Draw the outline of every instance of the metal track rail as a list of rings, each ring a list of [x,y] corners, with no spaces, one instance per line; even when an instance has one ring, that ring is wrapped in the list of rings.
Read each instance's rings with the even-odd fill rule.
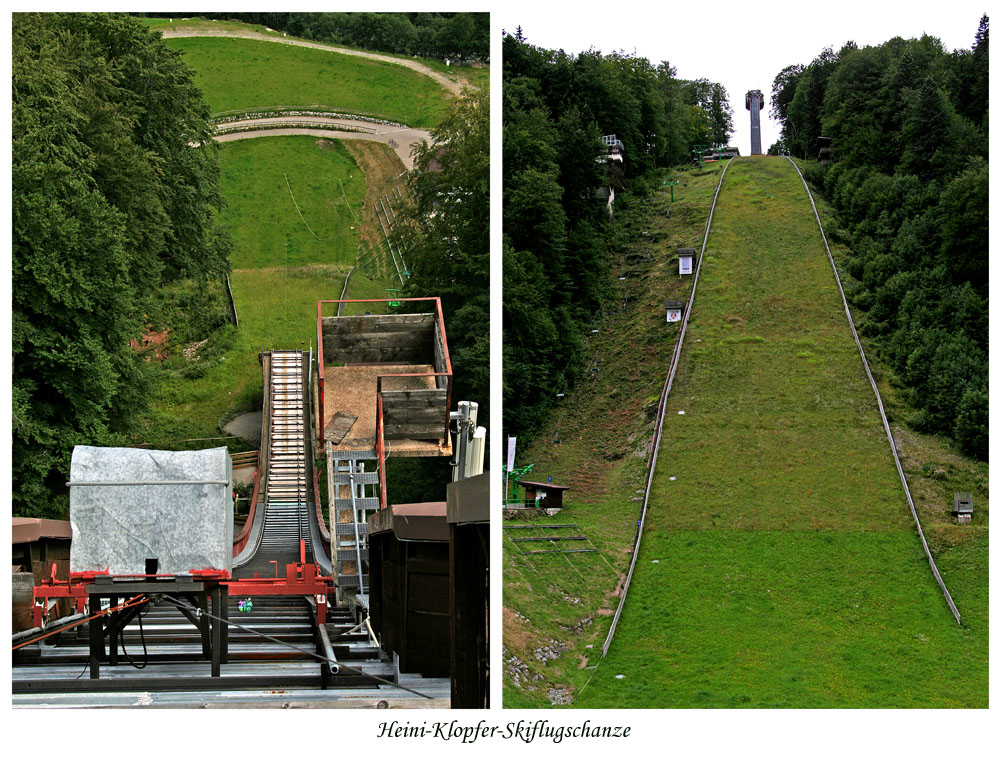
[[[234,565],[236,575],[270,577],[281,574],[285,565],[299,560],[300,541],[306,544],[306,562],[315,562],[327,571],[331,570],[316,522],[312,471],[311,434],[308,389],[308,366],[302,351],[273,351],[267,356],[268,368],[267,406],[269,410],[262,520],[255,538]]]
[[[961,616],[939,572],[926,540],[904,472],[897,451],[895,442],[879,391],[870,369],[865,353],[857,332],[835,262],[833,258],[813,196],[799,168],[789,157],[785,156],[795,169],[805,189],[815,215],[823,241],[843,303],[849,326],[860,355],[866,374],[875,396],[881,418],[888,440],[897,471],[924,550],[933,574],[957,622],[961,626]]]
[[[622,590],[622,594],[606,639],[602,647],[602,658],[606,655],[615,633],[625,602],[639,553],[641,538],[647,510],[650,488],[662,435],[662,429],[667,399],[675,376],[687,327],[695,296],[698,280],[717,201],[724,177],[732,160],[731,158],[724,167],[714,194],[700,252],[694,274],[692,287],[682,321],[680,334],[674,349],[666,381],[659,402],[655,427],[653,448],[648,466],[641,512],[637,527],[629,569]]]

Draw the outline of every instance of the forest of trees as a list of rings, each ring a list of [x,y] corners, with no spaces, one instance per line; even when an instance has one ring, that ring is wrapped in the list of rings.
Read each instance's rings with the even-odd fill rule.
[[[440,13],[423,12],[399,13],[373,13],[369,12],[343,13],[218,12],[197,14],[202,17],[223,20],[234,20],[261,25],[307,39],[384,52],[435,58],[486,62],[489,58],[489,14],[464,12]],[[173,16],[177,13],[149,13],[144,15],[159,17]]]
[[[141,358],[128,342],[141,334],[155,291],[164,284],[182,279],[217,281],[229,268],[230,237],[213,223],[222,201],[209,112],[193,82],[193,72],[151,32],[131,17],[113,14],[15,14],[12,19],[12,482],[14,515],[59,516],[65,514],[70,453],[75,444],[122,444],[131,421],[146,407],[148,382]]]
[[[431,131],[431,139],[415,148],[411,187],[412,203],[403,211],[405,222],[397,225],[394,233],[406,250],[406,263],[411,274],[402,293],[404,297],[441,297],[453,377],[452,411],[459,401],[478,402],[478,425],[486,427],[488,444],[492,432],[489,396],[490,374],[490,219],[489,206],[490,122],[489,91],[483,89],[469,92],[453,102],[445,119]],[[446,485],[451,479],[450,458],[397,458],[387,461],[389,503],[442,500],[446,497]],[[426,310],[426,305],[414,303],[413,311]]]
[[[413,223],[404,227],[411,232],[406,241],[407,263],[413,274],[404,292],[405,296],[441,296],[454,378],[453,399],[479,402],[479,424],[489,426],[489,343],[490,261],[489,170],[490,158],[489,91],[484,89],[469,93],[455,101],[446,117],[431,133],[432,139],[416,147],[412,189],[414,202],[409,211]]]
[[[642,195],[654,182],[654,170],[691,161],[692,145],[726,145],[732,133],[732,111],[724,87],[704,80],[682,81],[667,62],[654,65],[646,59],[617,53],[606,55],[592,51],[575,55],[532,47],[519,30],[503,39],[503,392],[505,433],[530,438],[555,401],[555,396],[573,384],[584,358],[584,339],[608,289],[608,271],[616,237],[604,201],[594,198],[594,190],[607,180],[600,136],[614,134],[624,143],[626,195]]]
[[[865,313],[862,329],[900,381],[916,411],[908,420],[915,429],[952,436],[966,453],[985,460],[988,449],[988,18],[983,15],[972,48],[947,52],[938,38],[892,39],[882,45],[860,48],[849,42],[837,52],[825,48],[809,65],[788,65],[773,81],[771,109],[782,125],[781,138],[770,150],[814,160],[819,136],[831,139],[833,163],[807,166],[806,174],[833,205],[851,251],[847,270],[860,284],[851,293],[852,304]]]

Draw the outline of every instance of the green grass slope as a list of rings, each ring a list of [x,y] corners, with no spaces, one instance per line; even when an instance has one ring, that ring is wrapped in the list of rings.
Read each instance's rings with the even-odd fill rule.
[[[223,144],[220,155],[223,192],[227,202],[223,217],[234,238],[231,285],[240,321],[238,330],[228,325],[215,332],[193,360],[184,356],[180,345],[172,345],[172,355],[164,362],[150,414],[137,434],[139,441],[161,444],[177,440],[219,436],[219,421],[240,411],[260,408],[262,378],[257,356],[261,349],[315,348],[316,300],[340,298],[346,274],[353,264],[358,234],[346,202],[357,208],[365,193],[365,178],[341,143],[309,137],[263,137]],[[351,280],[353,297],[385,297],[383,286],[356,275]],[[303,217],[297,211],[285,182],[286,174]],[[319,239],[306,229],[306,221]]]
[[[663,439],[637,568],[615,640],[575,704],[585,707],[982,707],[987,705],[986,538],[967,540],[941,562],[967,623],[956,625],[931,576],[913,526],[870,390],[847,324],[816,224],[798,176],[784,159],[757,158],[732,164],[721,192],[679,371],[667,406]]]
[[[231,266],[236,269],[321,263],[351,266],[354,262],[358,241],[358,222],[365,191],[364,177],[353,159],[340,141],[304,136],[262,137],[223,143],[221,147],[221,183],[227,206],[221,218],[235,239]]]
[[[679,278],[676,248],[700,246],[708,211],[722,167],[707,163],[704,170],[683,171],[674,204],[666,187],[658,189],[651,197],[616,209],[616,228],[623,245],[608,277],[614,285],[588,344],[588,371],[564,397],[530,446],[518,445],[518,465],[536,464],[529,478],[569,485],[564,511],[552,517],[524,514],[504,524],[564,523],[576,525],[600,553],[523,555],[530,547],[511,539],[542,533],[511,529],[503,531],[503,606],[504,706],[509,707],[546,707],[583,687],[592,674],[587,666],[596,662],[618,600],[615,590],[627,570],[639,509],[635,499],[643,484],[656,407],[679,326],[665,323],[662,299],[687,299],[691,277]]]
[[[182,53],[185,61],[196,71],[195,81],[214,113],[277,107],[315,107],[382,118],[417,127],[431,127],[440,121],[447,107],[448,93],[430,78],[400,66],[322,50],[250,39],[207,38],[171,38],[164,41],[168,47]]]
[[[264,26],[232,21],[222,21],[197,17],[191,18],[151,18],[143,17],[138,20],[149,28],[158,31],[179,31],[191,33],[228,33],[249,32],[279,39],[303,39],[295,37],[289,37],[281,32],[269,29]],[[423,65],[456,81],[466,81],[477,87],[489,87],[489,65],[457,65],[432,58],[423,58],[379,51],[374,51],[381,55],[402,60],[419,60]],[[362,49],[346,45],[335,45],[328,43],[334,46],[349,49]]]

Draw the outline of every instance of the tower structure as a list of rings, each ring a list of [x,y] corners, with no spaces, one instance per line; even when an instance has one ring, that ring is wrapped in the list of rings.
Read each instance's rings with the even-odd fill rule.
[[[762,92],[759,90],[752,90],[747,92],[746,97],[746,108],[750,111],[751,123],[751,155],[759,155],[763,154],[761,145],[760,112],[764,105]]]

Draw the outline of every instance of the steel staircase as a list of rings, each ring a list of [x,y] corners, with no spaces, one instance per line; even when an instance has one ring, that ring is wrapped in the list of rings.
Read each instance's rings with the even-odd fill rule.
[[[348,595],[366,595],[368,590],[368,564],[369,552],[367,547],[368,515],[379,508],[379,499],[375,492],[378,483],[377,462],[369,452],[334,451],[329,441],[326,446],[327,464],[331,496],[330,517],[334,556],[335,579],[338,603],[343,603]]]

